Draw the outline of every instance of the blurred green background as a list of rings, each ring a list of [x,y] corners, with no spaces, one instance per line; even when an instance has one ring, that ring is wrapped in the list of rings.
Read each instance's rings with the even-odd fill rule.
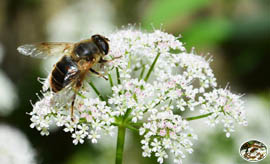
[[[0,115],[0,122],[13,126],[24,132],[37,153],[36,158],[38,164],[94,164],[114,163],[116,138],[105,138],[96,145],[86,143],[78,146],[73,146],[71,136],[60,130],[56,130],[46,137],[42,137],[37,130],[30,129],[30,118],[25,112],[30,112],[32,108],[29,100],[35,102],[37,98],[35,93],[41,89],[41,85],[37,81],[37,77],[45,77],[48,71],[46,62],[19,55],[16,49],[19,45],[35,42],[46,41],[76,41],[86,38],[95,33],[100,33],[105,35],[130,24],[144,31],[151,31],[155,29],[161,29],[176,36],[180,34],[189,52],[194,46],[196,53],[213,56],[214,60],[211,65],[217,78],[220,87],[225,87],[228,82],[232,91],[245,94],[244,98],[247,102],[248,118],[249,124],[247,128],[236,128],[236,132],[228,140],[220,128],[210,130],[206,127],[202,129],[200,123],[194,122],[195,130],[201,129],[198,134],[200,140],[195,142],[194,151],[183,163],[188,164],[243,164],[247,162],[240,158],[238,151],[241,143],[253,137],[263,140],[270,148],[270,132],[269,128],[270,120],[270,10],[270,0],[56,0],[0,0],[0,75],[6,78],[2,83],[0,87],[4,88],[11,83],[11,95],[1,88],[0,99],[11,102],[7,105],[0,105],[0,111],[8,110],[11,112]],[[128,136],[128,142],[125,148],[124,163],[131,164],[138,164],[155,163],[156,159],[142,158],[138,135],[130,132]],[[270,163],[269,155],[261,164]],[[169,159],[166,163],[170,163]]]

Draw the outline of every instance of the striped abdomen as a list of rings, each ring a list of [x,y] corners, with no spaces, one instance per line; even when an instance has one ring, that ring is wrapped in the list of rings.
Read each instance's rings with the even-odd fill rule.
[[[68,56],[64,56],[60,61],[56,63],[54,68],[52,71],[50,79],[50,84],[53,91],[53,92],[57,92],[61,90],[65,87],[72,82],[72,80],[77,78],[79,75],[80,71],[78,68],[77,64]]]

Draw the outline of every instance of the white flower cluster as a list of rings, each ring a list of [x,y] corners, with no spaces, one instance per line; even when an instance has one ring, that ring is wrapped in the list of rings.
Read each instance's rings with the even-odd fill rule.
[[[64,131],[72,133],[73,140],[73,144],[82,143],[87,136],[94,144],[101,135],[101,130],[112,134],[112,129],[119,124],[119,118],[125,119],[125,124],[128,124],[134,128],[139,128],[140,133],[143,137],[142,143],[143,157],[150,157],[152,153],[158,158],[158,162],[163,163],[169,152],[173,153],[175,162],[180,163],[185,156],[183,151],[192,152],[192,144],[191,139],[197,138],[188,124],[187,119],[182,118],[178,113],[187,110],[193,111],[200,108],[201,114],[206,114],[211,125],[219,121],[223,122],[227,137],[233,130],[233,123],[236,122],[246,125],[243,103],[238,96],[231,93],[226,89],[218,89],[213,72],[209,65],[210,61],[204,57],[196,55],[193,51],[188,54],[179,39],[179,38],[156,29],[153,33],[146,33],[132,29],[122,30],[108,36],[110,40],[110,51],[106,59],[118,58],[104,65],[102,72],[110,78],[104,85],[111,87],[112,94],[105,93],[101,90],[96,92],[101,99],[88,97],[87,92],[91,91],[91,87],[86,82],[78,94],[74,107],[74,120],[72,121],[70,115],[70,106],[71,102],[65,100],[71,100],[69,94],[55,94],[48,91],[44,93],[44,97],[33,106],[31,127],[35,127],[47,136],[50,125],[54,123],[58,126],[64,126]],[[43,88],[46,90],[49,84],[45,82]]]
[[[159,163],[163,163],[164,158],[168,158],[168,154],[167,154],[166,150],[170,150],[170,152],[174,154],[174,162],[178,163],[182,163],[182,158],[186,158],[182,150],[184,150],[192,154],[193,150],[191,147],[193,145],[189,138],[197,139],[197,136],[193,134],[189,126],[187,121],[182,119],[180,115],[174,115],[172,111],[168,110],[166,111],[160,112],[153,114],[148,118],[148,122],[143,124],[143,127],[140,128],[140,135],[144,135],[144,139],[140,142],[142,143],[143,155],[145,157],[150,157],[152,152],[154,152],[157,158]]]
[[[114,120],[112,115],[110,107],[106,106],[106,102],[101,101],[97,98],[78,98],[75,105],[76,109],[74,112],[73,120],[71,119],[70,112],[70,105],[60,105],[57,101],[56,103],[55,99],[60,100],[56,98],[57,95],[53,93],[46,94],[40,101],[36,102],[33,106],[33,110],[30,114],[32,123],[30,126],[31,128],[35,128],[40,131],[41,131],[41,135],[49,135],[49,129],[50,125],[55,124],[60,127],[64,127],[63,131],[72,133],[73,142],[75,145],[79,143],[77,142],[83,143],[86,137],[92,141],[92,143],[97,143],[97,141],[100,137],[100,133],[104,132],[112,135],[112,130],[114,127],[110,125]],[[65,94],[61,96],[66,96]]]
[[[208,120],[207,122],[210,126],[214,126],[221,121],[224,125],[224,132],[226,132],[226,136],[230,138],[230,132],[234,132],[234,124],[235,122],[240,124],[241,125],[247,125],[247,122],[245,118],[246,113],[243,109],[243,103],[244,103],[240,98],[241,96],[232,93],[225,89],[216,89],[209,93],[204,93],[204,98],[203,103],[202,103],[200,112],[203,114],[212,113],[212,114],[208,116]]]
[[[165,72],[171,72],[171,65],[173,65],[172,61],[174,61],[173,57],[171,53],[172,50],[184,51],[185,49],[182,44],[177,38],[172,35],[157,30],[152,33],[145,33],[138,31],[130,29],[131,30],[123,30],[113,34],[109,37],[111,41],[110,43],[111,51],[110,55],[113,57],[122,56],[120,60],[115,60],[115,62],[111,62],[111,65],[115,67],[119,67],[119,70],[121,78],[127,78],[134,77],[138,78],[140,76],[144,75],[149,68],[151,64],[158,54],[161,59],[157,61],[155,69],[153,71],[153,77],[157,77],[161,76]]]
[[[113,113],[114,116],[122,116],[126,113],[128,109],[132,111],[131,112],[132,122],[136,123],[137,121],[142,119],[144,114],[147,110],[152,99],[149,98],[153,96],[154,87],[151,84],[147,83],[142,80],[134,79],[132,79],[128,81],[123,81],[122,85],[115,86],[112,88],[113,92],[112,96],[108,101],[111,105],[114,110]]]

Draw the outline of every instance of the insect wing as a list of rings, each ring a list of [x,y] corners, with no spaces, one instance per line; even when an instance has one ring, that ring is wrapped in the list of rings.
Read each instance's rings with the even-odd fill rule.
[[[54,98],[52,99],[56,102],[54,103],[59,105],[59,107],[64,106],[67,104],[69,104],[72,100],[72,98],[75,93],[72,88],[72,85],[69,85],[67,86],[60,91],[56,93],[54,93]]]
[[[18,52],[22,54],[23,55],[39,58],[46,58],[52,56],[61,56],[68,53],[72,53],[71,52],[74,46],[74,43],[58,42],[41,42],[43,43],[28,44],[20,46],[17,48]]]

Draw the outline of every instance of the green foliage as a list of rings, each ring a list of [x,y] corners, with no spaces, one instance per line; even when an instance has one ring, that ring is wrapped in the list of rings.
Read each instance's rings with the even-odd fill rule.
[[[194,23],[194,24],[183,33],[183,39],[187,44],[187,48],[191,48],[191,47],[195,46],[196,48],[213,46],[219,43],[227,38],[230,34],[232,27],[231,22],[223,18],[211,18],[209,19],[203,19]]]
[[[228,20],[223,17],[215,17],[211,16],[199,18],[189,18],[192,20],[185,20],[185,18],[189,17],[204,9],[210,5],[210,0],[156,0],[152,2],[151,6],[144,17],[143,22],[143,27],[148,30],[152,28],[151,25],[158,28],[162,24],[168,25],[174,22],[180,22],[187,23],[183,21],[188,21],[188,26],[180,33],[183,35],[183,39],[187,44],[187,48],[189,49],[193,46],[200,49],[202,47],[212,47],[224,40],[229,36],[232,28],[232,23]]]
[[[162,24],[166,24],[175,20],[176,19],[181,19],[186,16],[203,7],[206,7],[210,2],[210,0],[156,0],[154,1],[153,1],[145,16],[144,15],[143,23],[143,27],[147,29],[151,29],[153,28],[149,25],[151,24],[155,26],[153,27],[159,27],[161,23]]]

